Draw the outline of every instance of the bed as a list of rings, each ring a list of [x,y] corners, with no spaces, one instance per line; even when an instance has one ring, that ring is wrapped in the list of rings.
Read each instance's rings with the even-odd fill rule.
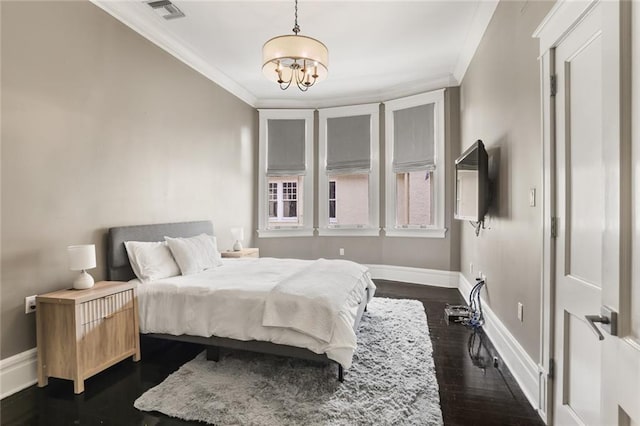
[[[366,304],[373,296],[375,287],[367,272],[358,280],[337,315],[329,335],[322,328],[322,321],[311,321],[310,326],[318,328],[317,333],[313,333],[306,327],[303,332],[294,327],[278,327],[278,305],[272,302],[275,290],[298,279],[315,280],[313,288],[323,288],[322,279],[328,283],[341,278],[341,268],[348,266],[345,261],[310,261],[266,258],[222,259],[222,266],[193,275],[177,276],[139,284],[130,263],[125,246],[126,241],[158,242],[167,237],[193,237],[203,234],[213,235],[213,223],[206,221],[115,227],[108,230],[108,279],[116,281],[136,281],[140,316],[141,333],[151,337],[203,344],[207,347],[207,359],[218,361],[220,348],[244,350],[338,364],[338,380],[344,381],[344,370],[350,366],[355,346],[355,332],[366,309]],[[275,324],[264,323],[272,317],[276,317]],[[307,315],[314,319],[316,312],[312,306],[313,315]]]

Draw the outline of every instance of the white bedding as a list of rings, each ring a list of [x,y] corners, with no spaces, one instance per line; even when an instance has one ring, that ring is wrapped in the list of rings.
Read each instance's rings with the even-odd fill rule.
[[[223,266],[192,275],[172,277],[145,283],[139,283],[137,288],[140,317],[140,328],[142,333],[160,333],[176,335],[184,334],[208,337],[212,335],[240,340],[259,340],[305,348],[319,354],[326,353],[327,357],[339,363],[346,368],[350,368],[353,353],[356,347],[356,337],[353,328],[359,302],[365,297],[365,288],[370,287],[369,298],[373,297],[375,286],[368,274],[364,275],[337,316],[332,336],[328,343],[289,328],[266,327],[262,325],[265,301],[270,292],[278,283],[303,269],[315,261],[267,258],[244,258],[240,259],[223,259]]]
[[[266,326],[284,327],[296,330],[309,335],[325,342],[330,342],[334,332],[336,321],[340,311],[353,292],[357,295],[361,294],[361,282],[369,276],[367,268],[352,261],[319,259],[306,266],[296,273],[282,280],[271,290],[266,298],[262,324]]]

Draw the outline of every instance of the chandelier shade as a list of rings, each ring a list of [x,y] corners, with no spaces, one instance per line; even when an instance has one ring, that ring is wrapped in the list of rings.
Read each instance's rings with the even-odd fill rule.
[[[328,49],[322,42],[310,37],[299,35],[300,29],[297,22],[297,0],[295,4],[295,24],[293,30],[294,34],[278,36],[267,41],[263,46],[263,73],[266,78],[279,84],[280,88],[286,90],[294,81],[300,90],[305,91],[317,82],[326,78],[328,74]]]
[[[328,73],[328,49],[324,44],[314,38],[298,35],[283,35],[271,39],[264,44],[263,49],[263,74],[270,80],[277,82],[281,80],[286,82],[290,80],[293,72],[301,74],[303,69],[305,69],[306,75],[310,76],[310,82],[314,80],[312,76],[317,75],[315,82],[320,81],[326,78]],[[278,66],[281,70],[278,74]]]

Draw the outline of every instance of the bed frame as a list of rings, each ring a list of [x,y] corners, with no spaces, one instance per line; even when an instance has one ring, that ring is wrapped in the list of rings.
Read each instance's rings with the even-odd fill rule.
[[[190,237],[205,233],[213,236],[213,224],[208,221],[188,222],[114,227],[109,229],[108,233],[107,268],[108,279],[115,281],[128,281],[136,277],[131,267],[124,244],[125,241],[142,241],[147,242],[164,241],[164,236],[175,237]],[[303,359],[325,363],[334,363],[324,354],[316,354],[308,349],[262,341],[244,341],[214,336],[208,337],[185,335],[175,335],[150,333],[145,335],[150,337],[202,344],[207,347],[207,359],[218,362],[220,348],[249,351]],[[366,309],[369,288],[366,288],[367,295],[359,306],[353,328],[356,330]],[[338,380],[343,383],[344,377],[343,368],[339,363],[338,368]]]

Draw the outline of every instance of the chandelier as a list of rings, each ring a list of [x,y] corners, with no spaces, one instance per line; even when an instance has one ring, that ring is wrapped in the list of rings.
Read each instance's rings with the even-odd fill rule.
[[[317,82],[323,80],[328,75],[328,50],[324,44],[313,38],[299,35],[300,29],[298,22],[298,1],[295,0],[295,24],[293,28],[294,35],[284,35],[272,38],[263,45],[263,73],[268,79],[278,83],[282,90],[287,90],[294,81],[301,91],[305,92]]]

